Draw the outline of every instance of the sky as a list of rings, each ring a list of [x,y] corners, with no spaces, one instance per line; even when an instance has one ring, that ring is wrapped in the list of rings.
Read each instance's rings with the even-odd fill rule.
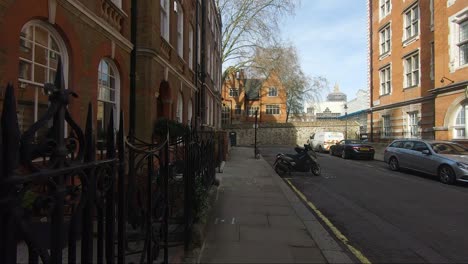
[[[341,91],[347,95],[348,101],[356,97],[356,92],[360,89],[367,89],[367,25],[366,0],[302,0],[293,17],[284,18],[280,26],[282,35],[285,40],[290,42],[296,47],[304,72],[311,77],[320,75],[328,79],[331,92],[336,82],[339,86]],[[328,92],[321,95],[324,101]]]

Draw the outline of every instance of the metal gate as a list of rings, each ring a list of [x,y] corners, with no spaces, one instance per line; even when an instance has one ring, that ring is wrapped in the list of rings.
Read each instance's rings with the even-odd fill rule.
[[[81,129],[68,112],[67,106],[72,97],[78,97],[72,91],[64,89],[60,60],[54,84],[45,84],[44,89],[49,99],[48,111],[23,134],[19,130],[15,96],[12,84],[7,87],[2,111],[0,133],[0,263],[16,263],[20,262],[39,263],[130,263],[169,263],[169,247],[178,244],[170,239],[170,225],[180,224],[183,235],[179,242],[187,247],[190,242],[192,224],[196,221],[200,195],[205,196],[214,179],[215,171],[213,134],[204,135],[193,131],[174,140],[170,139],[169,134],[160,142],[144,142],[134,138],[126,138],[123,131],[124,118],[121,112],[119,116],[119,128],[115,130],[112,111],[108,124],[106,136],[100,149],[96,149],[96,137],[93,127],[93,109],[89,103],[85,129]],[[178,205],[183,214],[177,216],[173,213]],[[48,131],[42,137],[37,133],[40,129]],[[181,155],[173,155],[178,144]],[[182,164],[182,170],[176,170],[177,164]],[[174,202],[182,196],[182,202]],[[176,182],[177,174],[182,178]],[[66,127],[70,133],[65,135]]]

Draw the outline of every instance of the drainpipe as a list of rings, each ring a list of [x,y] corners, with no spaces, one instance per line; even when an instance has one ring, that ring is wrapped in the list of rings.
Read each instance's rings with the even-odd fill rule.
[[[130,105],[129,114],[129,135],[131,140],[135,136],[136,112],[136,94],[135,96],[136,88],[136,47],[137,25],[137,0],[132,0],[131,3],[131,42],[133,46],[130,57],[130,98],[129,107]]]
[[[202,0],[201,3],[202,4],[201,9],[201,63],[200,80],[202,85],[201,86],[200,92],[201,98],[200,97],[201,107],[201,117],[202,125],[205,121],[206,117],[206,12],[207,6],[206,1],[210,1],[208,0]]]
[[[368,19],[369,17],[369,74],[370,102],[370,142],[374,142],[374,137],[373,116],[373,44],[372,40],[373,38],[373,30],[372,32],[373,27],[372,22],[373,18],[372,13],[373,8],[372,4],[372,0],[368,0],[369,14]]]

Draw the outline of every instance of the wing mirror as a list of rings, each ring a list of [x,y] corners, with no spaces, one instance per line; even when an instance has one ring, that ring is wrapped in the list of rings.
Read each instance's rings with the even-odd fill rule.
[[[430,151],[426,149],[427,150],[422,150],[422,154],[429,155],[431,155],[431,152]]]

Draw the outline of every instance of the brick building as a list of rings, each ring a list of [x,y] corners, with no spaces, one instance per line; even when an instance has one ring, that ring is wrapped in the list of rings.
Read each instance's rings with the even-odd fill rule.
[[[436,33],[434,37],[434,48],[435,52],[434,65],[434,78],[436,83],[435,88],[431,91],[435,98],[435,122],[434,129],[436,138],[446,140],[456,140],[464,142],[468,139],[468,125],[467,119],[468,89],[468,0],[450,0],[446,1],[434,1],[434,30]]]
[[[214,0],[199,1],[162,0],[160,1],[138,1],[137,60],[137,122],[136,127],[137,135],[144,138],[149,138],[152,128],[153,122],[160,117],[164,117],[184,123],[208,129],[220,129],[221,111],[221,19]]]
[[[59,57],[63,63],[66,89],[71,89],[79,95],[79,99],[72,99],[69,108],[74,118],[80,125],[84,125],[87,106],[90,101],[93,105],[98,136],[104,135],[105,126],[110,117],[110,110],[123,110],[128,124],[129,110],[132,41],[131,43],[131,0],[34,0],[0,0],[0,32],[3,37],[0,46],[0,106],[3,100],[4,89],[9,81],[14,84],[18,105],[19,124],[22,132],[29,127],[46,112],[48,99],[42,90],[44,82],[53,82]],[[213,0],[201,1],[162,0],[158,1],[137,1],[136,29],[136,135],[141,138],[150,139],[155,119],[162,117],[211,129],[220,128],[221,106],[221,55],[221,19]],[[45,128],[39,135],[47,132]],[[118,124],[117,114],[114,121]]]
[[[369,38],[371,109],[368,128],[372,139],[376,141],[386,141],[403,137],[410,138],[465,139],[464,116],[460,111],[464,107],[465,89],[468,78],[467,58],[468,52],[467,48],[468,34],[467,18],[468,0],[459,0],[437,1],[369,0]]]
[[[279,79],[275,74],[271,74],[265,79],[253,79],[246,78],[242,71],[233,74],[227,78],[223,85],[222,93],[223,103],[223,125],[249,123],[255,122],[255,111],[258,111],[258,123],[286,123],[286,92]]]
[[[84,125],[87,106],[90,101],[93,105],[98,132],[102,133],[106,122],[109,118],[110,109],[128,109],[129,83],[128,75],[130,55],[133,46],[129,40],[130,35],[129,0],[82,1],[70,0],[39,0],[35,1],[23,0],[10,1],[0,0],[0,33],[2,37],[0,44],[0,105],[2,105],[6,84],[11,81],[15,89],[20,130],[23,132],[44,114],[48,105],[48,99],[42,89],[44,82],[53,82],[59,57],[63,64],[65,86],[78,94],[80,99],[72,99],[69,108],[74,118],[80,125]],[[42,135],[48,130],[44,129],[37,134]]]

